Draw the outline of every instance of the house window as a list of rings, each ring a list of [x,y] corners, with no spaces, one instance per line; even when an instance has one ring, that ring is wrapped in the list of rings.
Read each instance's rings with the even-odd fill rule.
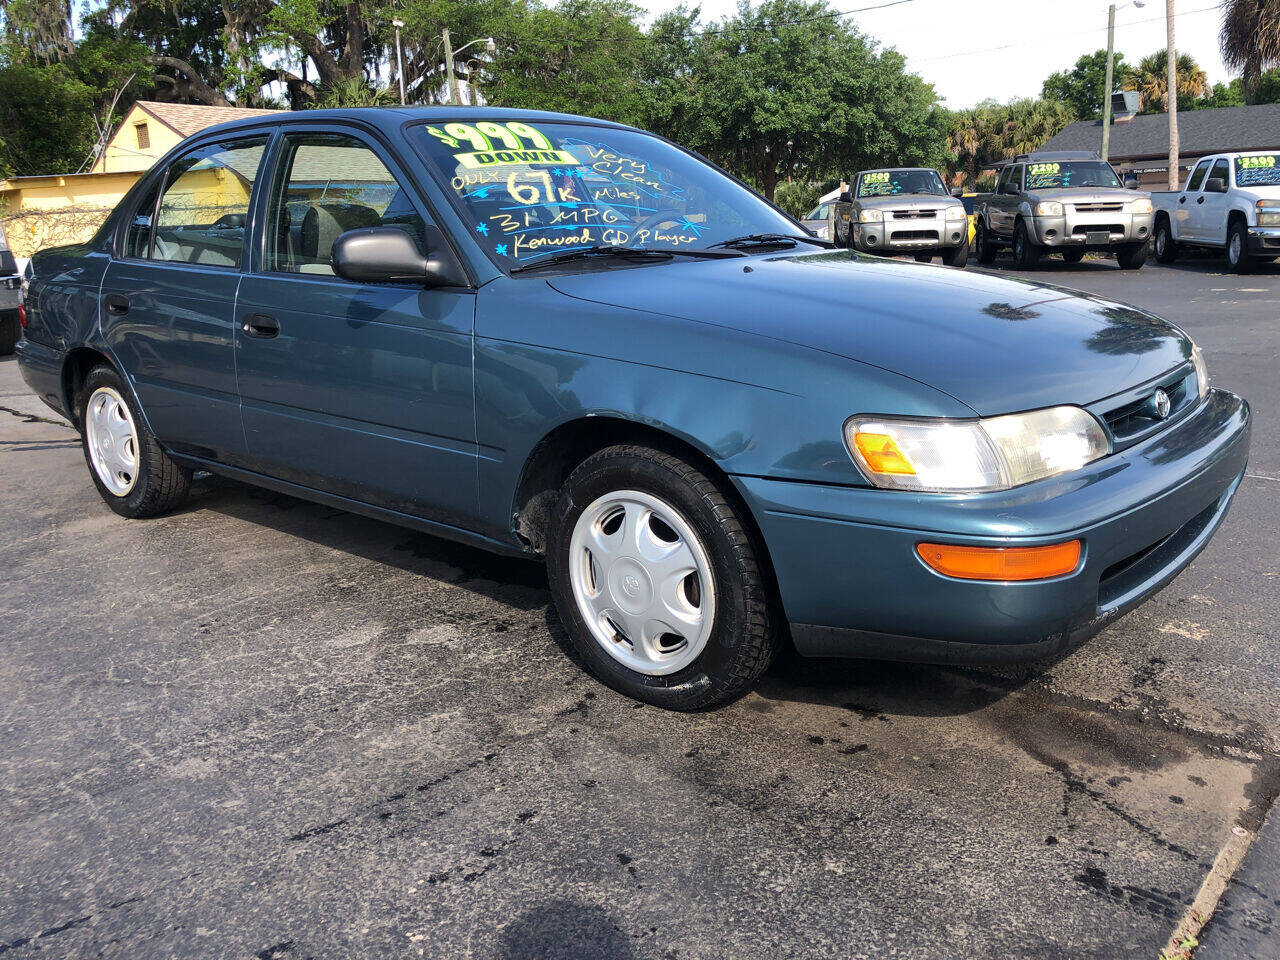
[[[150,145],[148,124],[144,122],[135,124],[135,128],[137,143],[137,147],[142,150],[149,149]]]

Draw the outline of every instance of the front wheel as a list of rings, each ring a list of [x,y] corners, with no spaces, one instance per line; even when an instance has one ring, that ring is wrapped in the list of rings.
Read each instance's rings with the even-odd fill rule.
[[[1019,219],[1015,226],[1013,246],[1013,252],[1016,269],[1031,270],[1038,266],[1040,257],[1040,249],[1029,237],[1025,221]]]
[[[967,241],[956,247],[944,250],[942,254],[942,260],[943,264],[950,267],[961,268],[965,267],[968,259],[969,251],[969,246]]]
[[[1177,259],[1178,253],[1177,243],[1172,236],[1170,223],[1162,218],[1156,227],[1154,242],[1154,250],[1157,261],[1162,264],[1171,264]]]
[[[1247,238],[1247,230],[1245,224],[1242,220],[1237,219],[1232,222],[1228,230],[1227,251],[1228,264],[1232,272],[1243,274],[1251,273],[1254,268],[1256,261],[1248,252]]]
[[[1116,255],[1117,262],[1120,268],[1126,270],[1136,270],[1141,268],[1146,262],[1148,255],[1148,243],[1144,241],[1139,243],[1128,244],[1117,250]]]
[[[171,510],[184,500],[189,490],[192,474],[170,458],[147,427],[127,385],[113,368],[102,364],[89,372],[82,389],[83,403],[79,412],[85,458],[98,491],[110,508],[120,515],[131,518],[149,517]]]
[[[975,255],[981,265],[988,266],[994,262],[997,252],[996,248],[992,242],[985,223],[980,219],[977,224],[975,235]]]
[[[760,555],[737,509],[709,477],[677,456],[643,446],[619,445],[597,452],[581,464],[565,483],[549,524],[547,553],[548,576],[556,607],[571,642],[592,674],[610,687],[641,701],[673,710],[696,710],[723,705],[745,694],[772,660],[776,645]]]

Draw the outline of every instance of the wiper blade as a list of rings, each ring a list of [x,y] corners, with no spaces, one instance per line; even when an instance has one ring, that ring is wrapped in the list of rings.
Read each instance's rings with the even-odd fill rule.
[[[512,274],[533,270],[546,266],[575,261],[607,257],[629,258],[654,261],[661,260],[669,260],[676,256],[715,259],[740,256],[735,253],[705,250],[636,248],[617,245],[597,245],[589,247],[554,254],[534,262],[512,267],[508,272]]]
[[[793,235],[774,233],[754,233],[721,241],[711,245],[711,247],[726,247],[737,248],[749,246],[795,246],[797,242],[804,242],[825,247],[832,246],[830,242],[819,238],[805,235]]]

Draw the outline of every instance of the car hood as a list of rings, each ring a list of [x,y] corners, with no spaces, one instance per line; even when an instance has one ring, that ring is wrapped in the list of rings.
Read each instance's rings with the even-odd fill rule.
[[[1028,191],[1027,196],[1032,202],[1045,201],[1057,201],[1074,204],[1091,203],[1125,203],[1135,199],[1149,197],[1149,193],[1121,188],[1093,188],[1071,187]]]
[[[899,194],[888,196],[860,198],[856,202],[861,208],[885,209],[924,209],[941,208],[958,204],[960,200],[947,196],[924,194]]]
[[[706,261],[680,261],[633,269],[616,269],[550,278],[549,283],[563,294],[586,300],[710,323],[820,350],[904,375],[950,395],[983,416],[1061,404],[1088,404],[1164,374],[1190,358],[1192,344],[1174,325],[1138,309],[1041,283],[859,255],[842,251]]]

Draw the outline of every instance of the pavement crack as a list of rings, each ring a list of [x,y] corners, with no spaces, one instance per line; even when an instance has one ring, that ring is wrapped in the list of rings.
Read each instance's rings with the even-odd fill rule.
[[[68,429],[73,429],[65,421],[49,418],[1,405],[0,406],[0,413],[5,413],[20,419],[23,423],[40,423],[62,427]]]

